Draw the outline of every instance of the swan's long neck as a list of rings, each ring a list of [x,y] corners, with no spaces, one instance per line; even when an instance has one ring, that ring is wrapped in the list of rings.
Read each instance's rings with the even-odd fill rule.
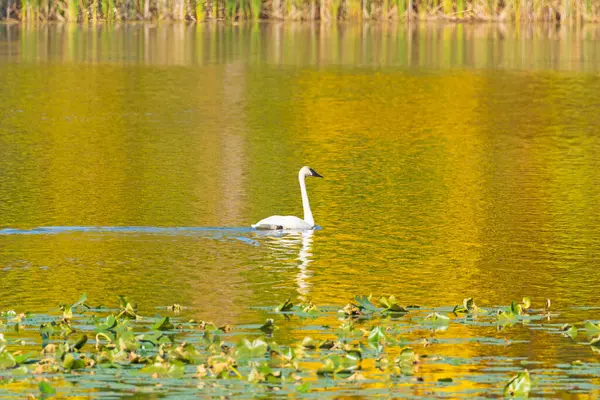
[[[304,215],[304,219],[309,225],[314,226],[314,221],[310,206],[306,188],[305,181],[305,174],[299,174],[299,181],[301,190],[302,200]]]

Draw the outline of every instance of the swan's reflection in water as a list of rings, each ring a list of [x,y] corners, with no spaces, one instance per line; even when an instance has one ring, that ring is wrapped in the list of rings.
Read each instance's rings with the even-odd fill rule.
[[[304,231],[265,231],[256,233],[262,238],[261,243],[269,248],[270,254],[273,260],[281,261],[287,263],[292,259],[296,265],[297,271],[295,277],[296,289],[301,300],[308,300],[311,285],[309,280],[312,275],[308,267],[313,260],[312,247],[314,230],[308,230]]]
[[[311,275],[308,269],[308,265],[312,262],[312,246],[314,230],[309,230],[301,232],[301,245],[298,257],[299,264],[298,265],[298,272],[296,276],[297,290],[301,299],[305,301],[310,289],[310,284],[308,280]]]

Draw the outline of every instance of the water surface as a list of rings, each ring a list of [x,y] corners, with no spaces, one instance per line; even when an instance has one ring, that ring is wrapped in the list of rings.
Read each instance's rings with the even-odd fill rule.
[[[0,24],[0,306],[46,313],[61,302],[76,300],[83,291],[100,304],[114,302],[114,294],[127,294],[152,314],[157,306],[184,303],[194,317],[236,324],[255,322],[262,312],[250,307],[275,305],[289,297],[342,306],[356,294],[396,295],[405,304],[454,305],[471,296],[481,305],[499,305],[528,295],[539,307],[548,297],[557,309],[568,310],[573,319],[594,316],[575,307],[597,304],[597,261],[600,257],[600,114],[599,35],[597,27],[516,27],[500,25],[336,26],[269,24],[247,25],[124,25],[111,26],[45,25],[36,28]],[[266,234],[248,230],[250,224],[271,214],[302,214],[296,171],[308,164],[326,178],[307,182],[315,220],[323,229],[307,234]],[[554,340],[531,338],[541,360],[571,361]]]

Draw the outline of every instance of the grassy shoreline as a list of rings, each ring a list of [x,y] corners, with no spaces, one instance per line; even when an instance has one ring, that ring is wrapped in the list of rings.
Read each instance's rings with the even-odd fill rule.
[[[32,23],[48,21],[75,22],[129,21],[145,20],[150,21],[164,20],[185,21],[256,21],[261,20],[318,21],[327,22],[339,20],[360,22],[373,20],[380,21],[429,20],[462,22],[467,21],[510,21],[595,22],[600,21],[600,1],[596,0],[204,0],[0,0],[0,20]]]

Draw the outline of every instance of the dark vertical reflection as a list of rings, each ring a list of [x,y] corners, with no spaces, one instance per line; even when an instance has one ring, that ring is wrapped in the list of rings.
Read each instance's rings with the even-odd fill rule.
[[[548,25],[542,24],[515,26],[500,24],[361,24],[322,25],[311,23],[249,23],[230,25],[217,23],[195,24],[133,24],[84,26],[53,24],[38,26],[0,25],[0,60],[27,62],[44,62],[127,63],[151,65],[177,65],[186,66],[236,62],[307,66],[350,65],[437,68],[467,67],[471,68],[554,69],[577,71],[597,71],[600,29],[595,25]]]

